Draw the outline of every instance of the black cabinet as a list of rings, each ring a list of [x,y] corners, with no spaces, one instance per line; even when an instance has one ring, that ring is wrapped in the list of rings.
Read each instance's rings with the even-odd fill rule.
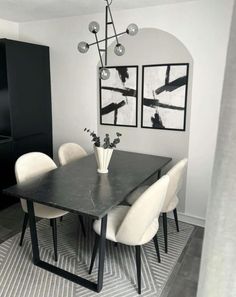
[[[23,154],[28,152],[35,151],[43,152],[52,157],[52,127],[51,104],[50,70],[49,61],[49,47],[5,39],[0,39],[0,179],[4,178],[4,182],[0,182],[0,189],[11,184],[15,184],[14,175],[14,164],[17,158]],[[2,167],[4,158],[7,162],[4,161],[4,167]],[[8,172],[6,176],[4,172]]]
[[[13,171],[14,166],[13,149],[13,141],[11,137],[6,137],[0,136],[0,189],[3,189],[7,187],[12,185],[15,181],[14,170]],[[0,195],[0,209],[4,208],[12,204],[18,200],[8,196]]]

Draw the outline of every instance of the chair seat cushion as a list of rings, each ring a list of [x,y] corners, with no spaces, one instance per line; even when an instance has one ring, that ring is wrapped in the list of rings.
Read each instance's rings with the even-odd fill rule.
[[[34,208],[35,216],[39,218],[48,219],[52,219],[60,217],[65,215],[69,212],[63,211],[63,210],[47,206],[38,203],[34,203]],[[21,204],[24,211],[25,212],[27,213],[27,205],[25,200],[23,199],[21,199]]]
[[[162,212],[165,213],[173,211],[177,206],[179,202],[179,200],[177,196],[174,196],[174,197],[167,206],[167,207],[162,209]]]
[[[107,224],[107,228],[106,237],[107,239],[112,241],[117,242],[116,238],[116,234],[120,225],[124,218],[130,208],[129,206],[119,205],[111,210],[108,215]],[[100,235],[101,225],[101,220],[96,220],[93,225],[94,231],[99,235]]]
[[[108,215],[107,224],[107,229],[106,238],[114,242],[119,242],[123,244],[130,245],[142,245],[150,241],[155,235],[159,227],[159,225],[158,218],[154,219],[154,220],[146,231],[142,237],[139,242],[132,242],[132,238],[124,238],[124,240],[120,240],[118,241],[116,237],[117,232],[123,220],[130,208],[130,206],[119,205],[111,210]],[[99,235],[100,235],[101,225],[101,220],[96,220],[93,225],[94,231]]]

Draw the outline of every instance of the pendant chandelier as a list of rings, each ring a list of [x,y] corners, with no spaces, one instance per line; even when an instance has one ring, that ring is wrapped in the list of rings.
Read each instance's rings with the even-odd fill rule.
[[[114,48],[114,53],[118,56],[122,56],[125,52],[125,47],[119,42],[118,37],[124,34],[129,34],[127,35],[133,36],[137,34],[138,30],[138,26],[135,24],[130,24],[125,31],[121,33],[117,33],[114,23],[113,18],[110,7],[112,3],[112,0],[109,3],[109,0],[104,0],[106,1],[105,16],[105,38],[100,40],[98,40],[97,32],[98,34],[100,27],[100,26],[96,21],[92,21],[89,25],[88,27],[90,32],[94,34],[95,38],[96,41],[92,43],[88,44],[88,43],[83,41],[78,44],[78,51],[81,53],[86,53],[92,45],[97,45],[97,47],[101,64],[100,72],[99,74],[101,79],[105,80],[109,78],[110,76],[110,71],[106,68],[107,64],[107,57],[108,39],[116,38],[116,44]],[[112,26],[114,33],[114,35],[110,36],[108,36],[108,30],[109,26]],[[103,63],[102,56],[103,51],[105,55],[104,61]],[[101,43],[104,43],[104,47],[102,49],[100,46]]]

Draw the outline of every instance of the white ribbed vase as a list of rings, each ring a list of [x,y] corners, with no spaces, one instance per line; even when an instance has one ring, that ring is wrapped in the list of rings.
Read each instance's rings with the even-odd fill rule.
[[[98,169],[96,170],[100,173],[108,173],[108,168],[113,151],[113,149],[108,149],[110,148],[105,149],[102,147],[94,147],[95,156],[97,161]]]

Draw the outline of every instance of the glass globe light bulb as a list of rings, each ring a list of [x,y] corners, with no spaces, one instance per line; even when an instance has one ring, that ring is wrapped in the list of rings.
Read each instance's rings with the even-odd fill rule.
[[[89,49],[89,44],[83,41],[79,43],[77,49],[78,47],[78,51],[81,53],[86,53]]]
[[[127,34],[130,34],[128,35],[133,36],[137,34],[138,32],[138,26],[135,24],[133,23],[129,25],[126,30]]]
[[[110,75],[110,71],[106,68],[101,68],[100,71],[100,77],[102,80],[106,80],[109,79]]]
[[[89,25],[88,27],[90,32],[95,34],[96,32],[97,34],[100,28],[100,25],[95,21],[92,21]]]
[[[121,44],[119,43],[115,46],[114,51],[117,56],[121,56],[124,55],[125,51],[125,47]]]

